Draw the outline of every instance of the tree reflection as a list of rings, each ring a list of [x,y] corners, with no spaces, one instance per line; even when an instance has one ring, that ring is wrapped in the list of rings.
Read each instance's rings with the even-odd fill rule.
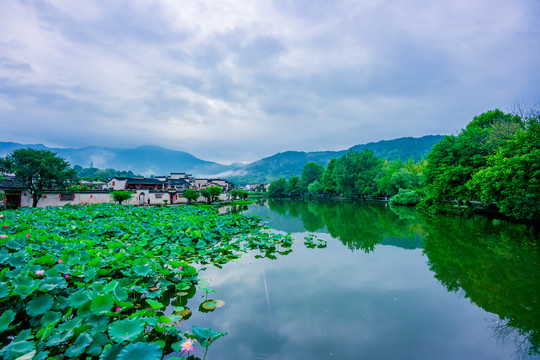
[[[422,241],[421,239],[425,232],[422,228],[415,212],[408,209],[389,211],[385,208],[385,204],[377,203],[351,202],[325,200],[317,201],[309,201],[270,199],[267,204],[271,210],[283,215],[287,215],[293,218],[300,218],[305,229],[309,232],[327,232],[333,237],[340,240],[349,250],[362,250],[366,252],[374,251],[375,246],[382,243],[410,249],[421,247]]]
[[[517,342],[519,353],[524,349],[531,354],[538,354],[540,343],[540,279],[539,252],[538,247],[528,243],[529,239],[520,233],[520,228],[504,222],[482,218],[437,217],[424,218],[428,233],[423,252],[428,256],[430,269],[435,273],[435,277],[450,291],[456,292],[462,290],[464,295],[484,310],[498,315],[501,320],[491,327],[499,340]]]

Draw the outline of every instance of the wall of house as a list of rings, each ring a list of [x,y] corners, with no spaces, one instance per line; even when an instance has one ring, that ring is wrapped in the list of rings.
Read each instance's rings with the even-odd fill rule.
[[[107,192],[86,192],[82,193],[75,193],[73,200],[62,200],[61,194],[57,193],[49,193],[44,195],[39,201],[37,207],[43,208],[50,206],[63,206],[67,204],[74,205],[87,205],[105,203],[114,203],[112,196]],[[147,205],[166,204],[163,200],[167,200],[167,204],[171,204],[170,195],[166,192],[157,192],[146,190],[140,190],[133,194],[132,199],[124,204],[139,205]],[[21,207],[32,207],[33,199],[29,192],[21,191]],[[175,194],[172,204],[185,204],[188,202],[186,198],[180,196],[180,194]],[[219,197],[222,202],[228,199],[228,194],[221,194]],[[206,202],[205,198],[200,195],[198,202]]]

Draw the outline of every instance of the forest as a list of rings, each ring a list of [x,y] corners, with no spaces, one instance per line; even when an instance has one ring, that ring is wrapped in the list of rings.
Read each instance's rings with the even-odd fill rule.
[[[540,111],[534,111],[519,116],[496,109],[477,115],[457,136],[447,136],[435,145],[425,158],[419,161],[388,160],[376,156],[371,150],[351,151],[338,158],[332,159],[326,167],[312,162],[306,164],[301,175],[287,179],[281,178],[271,183],[268,190],[269,196],[296,196],[356,198],[361,197],[382,197],[389,200],[389,204],[414,206],[433,212],[464,210],[480,207],[492,209],[507,217],[537,224],[540,220]]]

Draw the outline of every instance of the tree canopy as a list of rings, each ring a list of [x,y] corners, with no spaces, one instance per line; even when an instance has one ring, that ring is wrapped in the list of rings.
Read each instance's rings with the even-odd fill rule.
[[[75,170],[70,168],[69,163],[49,150],[43,150],[27,148],[14,150],[10,155],[0,159],[0,171],[4,173],[11,173],[15,174],[16,179],[24,183],[31,193],[33,197],[33,207],[37,206],[39,200],[43,194],[45,189],[63,189],[75,176]]]

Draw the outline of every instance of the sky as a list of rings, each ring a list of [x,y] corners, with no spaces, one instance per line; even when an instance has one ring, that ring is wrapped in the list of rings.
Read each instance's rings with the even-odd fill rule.
[[[150,144],[188,152],[199,158],[222,163],[249,162],[287,150],[309,151],[344,150],[355,145],[410,136],[417,137],[433,134],[457,134],[474,116],[495,108],[510,112],[516,102],[530,106],[540,103],[540,1],[536,0],[228,0],[95,0],[0,0],[0,141],[63,147],[101,146],[126,149]]]

